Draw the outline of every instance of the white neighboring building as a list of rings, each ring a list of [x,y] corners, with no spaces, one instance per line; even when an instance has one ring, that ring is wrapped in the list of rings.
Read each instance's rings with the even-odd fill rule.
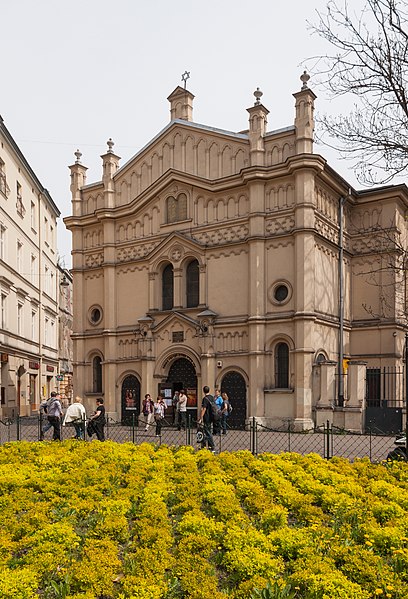
[[[0,117],[0,354],[1,416],[29,415],[36,411],[42,398],[47,396],[57,385],[56,376],[58,372],[58,304],[59,274],[57,269],[56,222],[60,212],[48,192],[41,184]]]

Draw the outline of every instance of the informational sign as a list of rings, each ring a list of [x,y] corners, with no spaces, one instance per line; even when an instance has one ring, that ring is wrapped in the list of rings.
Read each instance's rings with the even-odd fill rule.
[[[125,394],[125,409],[128,410],[137,410],[136,401],[136,394],[135,390],[130,389],[126,389]]]
[[[186,391],[187,397],[187,407],[196,408],[197,406],[197,389],[188,388]]]

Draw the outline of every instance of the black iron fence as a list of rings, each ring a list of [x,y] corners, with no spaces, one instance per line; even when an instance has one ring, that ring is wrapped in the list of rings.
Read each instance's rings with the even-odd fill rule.
[[[385,459],[394,446],[395,435],[386,434],[374,427],[363,434],[347,431],[333,426],[328,422],[323,426],[313,430],[301,432],[294,431],[289,423],[284,429],[273,429],[261,425],[253,417],[245,428],[227,428],[226,434],[214,434],[216,452],[228,451],[249,450],[254,454],[267,453],[295,452],[302,454],[315,453],[326,459],[336,456],[351,459],[366,457],[375,463]],[[175,446],[190,445],[198,449],[200,445],[196,438],[198,424],[189,417],[185,429],[179,429],[169,421],[164,420],[158,437],[155,423],[147,425],[145,420],[134,417],[125,424],[108,418],[105,428],[105,439],[121,443],[141,444],[145,442]],[[45,441],[52,441],[52,429],[42,435],[43,422],[40,417],[17,417],[13,419],[0,420],[0,444],[16,441],[38,441],[43,437]],[[76,432],[72,426],[62,427],[62,440],[74,437]],[[85,435],[86,440],[92,440],[89,436]]]
[[[401,408],[404,403],[404,392],[405,386],[404,373],[404,369],[392,366],[387,367],[375,368],[371,367],[366,369],[366,401],[367,407]]]

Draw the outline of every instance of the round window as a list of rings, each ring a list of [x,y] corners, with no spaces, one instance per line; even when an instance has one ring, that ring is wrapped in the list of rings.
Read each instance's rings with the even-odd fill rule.
[[[282,302],[287,299],[289,292],[289,291],[286,285],[279,285],[275,288],[274,293],[274,297],[276,301],[281,302]]]
[[[92,324],[96,324],[99,323],[102,317],[102,312],[100,308],[99,307],[95,307],[90,310],[89,316],[92,323]]]

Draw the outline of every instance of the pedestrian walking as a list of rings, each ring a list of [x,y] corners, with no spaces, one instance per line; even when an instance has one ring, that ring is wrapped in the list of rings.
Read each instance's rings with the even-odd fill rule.
[[[53,429],[53,441],[57,440],[61,441],[61,418],[63,414],[62,408],[60,400],[60,394],[54,391],[52,392],[49,400],[47,403],[47,418],[49,422]]]
[[[211,427],[213,422],[212,413],[212,409],[211,402],[214,402],[214,397],[210,395],[208,386],[204,386],[203,389],[204,396],[202,400],[200,416],[198,423],[203,425],[203,439],[201,443],[201,449],[205,448],[207,444],[209,449],[213,452],[215,452],[215,447],[214,442],[211,431]]]
[[[104,427],[106,423],[105,411],[104,400],[101,398],[96,399],[96,400],[96,409],[90,418],[87,429],[88,433],[91,437],[94,432],[100,442],[105,440],[104,431]]]
[[[45,399],[41,402],[39,407],[40,415],[40,441],[43,441],[45,433],[52,428],[52,424],[48,421],[47,414],[48,404],[51,399],[51,395],[50,398]],[[52,392],[55,393],[57,392]]]
[[[79,439],[84,440],[84,435],[86,424],[86,412],[84,407],[82,404],[82,400],[78,395],[72,404],[68,406],[64,417],[63,426],[72,424],[75,430],[75,439]]]
[[[149,426],[153,423],[154,419],[154,403],[152,399],[150,394],[146,394],[144,399],[142,403],[142,412],[145,419],[145,431],[148,431]]]
[[[164,418],[165,412],[165,403],[163,397],[160,395],[158,395],[156,401],[154,404],[154,419],[156,423],[156,437],[161,437],[161,430]]]

